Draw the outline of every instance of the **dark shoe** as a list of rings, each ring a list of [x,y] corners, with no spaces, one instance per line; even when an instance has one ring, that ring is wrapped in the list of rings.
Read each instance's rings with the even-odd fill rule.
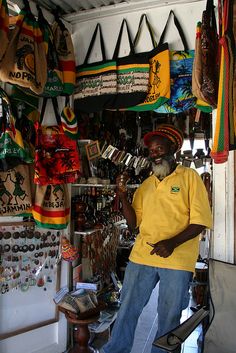
[[[200,308],[201,309],[202,306],[199,304],[198,305],[194,307],[190,307],[190,308],[193,312],[197,312]]]

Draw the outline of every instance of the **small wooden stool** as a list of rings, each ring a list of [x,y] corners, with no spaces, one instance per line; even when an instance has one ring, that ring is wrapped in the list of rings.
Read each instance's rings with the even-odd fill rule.
[[[88,326],[90,324],[96,322],[99,318],[100,313],[96,315],[86,319],[78,319],[70,317],[66,312],[65,315],[69,323],[75,325],[76,329],[78,330],[74,330],[74,344],[73,348],[70,349],[68,353],[94,353],[97,351],[96,350],[89,346],[88,341],[89,343],[90,336],[90,332]]]

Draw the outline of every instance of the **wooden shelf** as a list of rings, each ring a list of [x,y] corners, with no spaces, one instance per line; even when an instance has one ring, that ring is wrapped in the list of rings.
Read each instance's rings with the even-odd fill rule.
[[[96,229],[92,229],[84,231],[74,231],[74,235],[88,235],[96,232],[101,230],[103,230],[98,228]]]
[[[71,184],[73,188],[74,187],[95,187],[112,188],[116,188],[116,184],[82,184],[78,183],[76,184]],[[139,184],[127,184],[127,188],[135,188],[139,187]]]

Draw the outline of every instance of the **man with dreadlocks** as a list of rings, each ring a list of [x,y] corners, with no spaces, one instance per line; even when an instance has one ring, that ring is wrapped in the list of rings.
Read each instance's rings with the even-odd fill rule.
[[[153,174],[146,179],[135,192],[132,205],[128,202],[125,186],[126,179],[124,175],[117,176],[117,190],[122,206],[123,213],[131,230],[138,227],[139,232],[129,258],[121,294],[121,305],[108,343],[102,347],[101,353],[130,353],[132,348],[135,330],[140,315],[144,307],[148,302],[154,288],[159,282],[158,311],[158,328],[155,339],[161,336],[179,325],[182,311],[189,305],[189,287],[195,267],[199,251],[199,235],[204,229],[212,227],[212,218],[206,189],[201,178],[196,171],[178,164],[175,158],[175,153],[181,149],[183,142],[183,134],[179,129],[171,125],[164,124],[158,126],[157,130],[146,134],[144,138],[144,143],[148,148],[151,161]],[[163,351],[153,345],[150,353],[163,353]],[[181,348],[174,352],[180,352]]]

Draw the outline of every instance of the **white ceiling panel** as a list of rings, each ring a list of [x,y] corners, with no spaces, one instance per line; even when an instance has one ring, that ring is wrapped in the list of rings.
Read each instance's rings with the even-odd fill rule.
[[[99,12],[99,15],[107,16],[113,13],[119,13],[145,9],[174,4],[188,3],[195,2],[203,0],[69,0],[30,0],[30,3],[37,4],[50,12],[56,11],[61,16],[67,21],[72,23],[76,22],[80,20],[84,20],[96,17]],[[8,0],[9,5],[11,9],[18,8],[23,8],[23,0]]]

